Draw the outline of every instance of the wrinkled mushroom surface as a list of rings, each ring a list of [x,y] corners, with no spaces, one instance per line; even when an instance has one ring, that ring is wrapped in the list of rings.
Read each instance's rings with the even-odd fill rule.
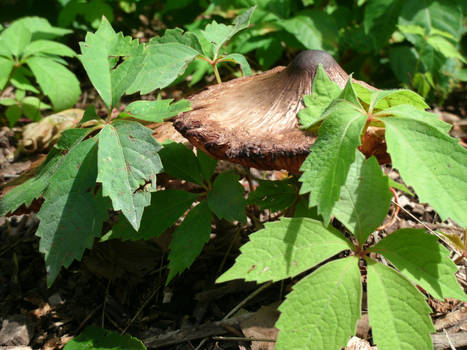
[[[304,107],[303,96],[312,93],[312,84],[317,68],[321,64],[331,80],[343,88],[347,81],[348,75],[327,52],[312,50],[300,53],[288,67],[281,66],[253,76],[238,78],[225,83],[211,86],[204,91],[191,97],[192,110],[184,113],[175,118],[174,123],[175,128],[194,145],[218,159],[223,159],[264,170],[284,169],[297,173],[316,138],[300,129],[297,112]]]

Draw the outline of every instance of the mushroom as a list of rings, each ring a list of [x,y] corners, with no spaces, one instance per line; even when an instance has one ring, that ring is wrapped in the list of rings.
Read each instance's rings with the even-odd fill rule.
[[[348,74],[341,68],[330,54],[316,50],[303,51],[286,67],[280,66],[253,76],[238,78],[218,85],[214,85],[191,97],[192,110],[181,114],[174,119],[174,127],[195,146],[218,159],[224,159],[247,166],[265,170],[284,169],[292,173],[298,172],[301,165],[309,153],[316,137],[301,129],[297,116],[298,111],[304,107],[303,96],[312,93],[312,83],[317,69],[320,63],[331,80],[343,88],[348,80]]]

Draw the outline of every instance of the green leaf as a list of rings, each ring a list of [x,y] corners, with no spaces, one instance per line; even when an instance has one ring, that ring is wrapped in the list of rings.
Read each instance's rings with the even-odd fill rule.
[[[232,171],[229,171],[218,175],[214,181],[208,195],[208,206],[220,220],[224,218],[227,220],[232,221],[236,220],[245,223],[246,219],[245,209],[246,201],[244,197],[244,187],[238,182],[240,177]]]
[[[13,55],[8,47],[8,46],[5,41],[5,40],[1,34],[0,32],[0,58],[7,58],[11,60],[13,60]]]
[[[333,100],[339,96],[342,90],[336,83],[331,81],[320,63],[313,81],[312,90],[312,94],[304,96],[304,101],[306,108],[299,111],[298,115],[302,128],[308,128],[320,121],[323,120],[323,113]]]
[[[413,119],[413,109],[407,108],[407,114],[388,118],[381,118],[387,128],[385,133],[388,151],[391,156],[394,167],[398,169],[405,182],[414,188],[421,202],[428,202],[444,220],[450,217],[462,226],[467,226],[467,198],[465,194],[467,190],[467,161],[467,151],[458,144],[457,140],[446,135],[430,122],[423,122],[419,119]]]
[[[201,150],[197,148],[197,158],[199,167],[202,175],[204,179],[208,184],[209,182],[210,184],[212,175],[213,175],[217,165],[217,160],[208,155]]]
[[[339,197],[341,187],[345,182],[350,166],[354,160],[355,150],[360,144],[360,136],[367,118],[360,111],[357,107],[344,101],[339,101],[326,110],[325,119],[319,130],[319,136],[312,148],[310,154],[306,159],[300,169],[303,173],[300,179],[302,186],[300,192],[302,194],[310,192],[309,203],[310,207],[317,205],[319,214],[322,215],[325,223],[329,223],[331,215],[332,209]]]
[[[58,42],[47,40],[37,40],[29,44],[24,50],[23,56],[27,56],[34,55],[40,53],[50,54],[55,55],[70,57],[76,56],[76,53],[71,49],[65,45]]]
[[[110,197],[114,210],[121,210],[133,227],[138,230],[144,208],[150,204],[150,192],[156,191],[156,176],[162,169],[161,161],[157,153],[161,147],[152,136],[152,131],[136,122],[128,121],[117,121],[112,124],[107,124],[99,134],[98,171],[97,181],[102,183],[102,195]]]
[[[157,89],[161,89],[172,83],[177,77],[183,73],[190,62],[197,57],[199,53],[190,47],[177,43],[169,43],[165,44],[150,44],[146,47],[144,56],[139,71],[134,77],[133,82],[126,91],[128,95],[139,91],[142,95]]]
[[[10,106],[18,104],[18,103],[19,102],[12,98],[0,98],[0,105],[6,106]]]
[[[363,244],[371,233],[382,223],[388,212],[391,202],[392,194],[389,190],[388,179],[383,173],[375,157],[367,159],[357,150],[355,152],[355,160],[350,167],[346,181],[342,187],[339,200],[335,204],[333,208],[332,213],[341,223],[355,235],[360,243]]]
[[[19,22],[14,22],[13,24],[4,30],[1,34],[2,40],[5,44],[10,52],[16,57],[20,56],[25,48],[31,41],[31,32],[26,26]]]
[[[191,110],[191,102],[183,99],[172,104],[173,99],[165,99],[167,100],[143,101],[136,101],[129,104],[126,109],[125,112],[129,114],[133,117],[139,119],[154,122],[163,122],[167,118],[178,115],[179,113]]]
[[[447,58],[455,58],[460,60],[465,63],[466,63],[466,61],[464,57],[457,50],[455,46],[450,42],[444,38],[440,36],[429,36],[427,39],[427,43],[433,47]]]
[[[11,76],[10,83],[19,90],[25,90],[30,91],[36,94],[39,94],[40,92],[31,82],[27,76],[33,76],[32,72],[24,66],[22,66],[14,70],[13,74]]]
[[[9,78],[14,66],[14,61],[11,60],[7,58],[3,57],[0,56],[0,90],[3,90],[6,85],[8,82]]]
[[[394,270],[382,264],[366,259],[368,267],[367,281],[368,307],[369,320],[372,331],[374,341],[380,350],[425,349],[433,349],[430,333],[435,331],[431,321],[430,314],[431,310],[424,300],[424,296],[404,277]]]
[[[49,39],[62,36],[73,32],[72,30],[51,26],[49,22],[45,18],[37,17],[24,17],[14,22],[17,24],[21,24],[29,30],[32,34],[32,40]]]
[[[146,348],[139,339],[126,335],[121,335],[117,332],[95,327],[96,326],[90,326],[79,335],[68,342],[63,350],[146,350]]]
[[[442,244],[438,243],[438,238],[421,230],[413,229],[400,229],[387,236],[368,250],[381,254],[386,258],[405,276],[421,286],[436,298],[443,300],[445,298],[456,298],[465,302],[467,298],[465,293],[457,282],[455,275],[457,268],[449,257],[449,252]]]
[[[180,28],[175,28],[173,29],[168,29],[165,31],[163,36],[159,37],[153,37],[150,41],[151,45],[152,44],[179,43],[190,47],[194,49],[200,53],[202,53],[202,48],[198,38],[196,34],[191,32],[185,32]]]
[[[36,79],[42,90],[50,99],[55,111],[63,110],[72,107],[78,100],[81,93],[79,82],[74,74],[65,67],[51,59],[43,57],[29,57],[26,62],[36,78]]]
[[[346,249],[352,249],[351,243],[339,232],[331,227],[325,228],[320,221],[304,218],[283,218],[279,221],[266,223],[265,228],[254,233],[249,236],[250,241],[240,248],[241,254],[231,268],[218,278],[216,282],[219,283],[235,279],[244,279],[248,281],[254,281],[261,283],[271,280],[276,281],[295,276],[313,267],[323,261]]]
[[[216,59],[219,51],[223,44],[232,38],[235,34],[249,26],[252,13],[255,11],[256,6],[254,6],[237,17],[232,21],[233,25],[225,25],[214,21],[207,25],[202,32],[203,36],[213,45],[213,54]]]
[[[404,2],[400,0],[369,0],[364,9],[364,15],[363,26],[365,33],[372,42],[373,48],[377,51],[381,49],[387,45],[390,38],[396,28],[396,25],[401,8]]]
[[[164,145],[163,149],[159,152],[164,168],[164,172],[176,178],[183,179],[190,182],[196,183],[203,186],[204,184],[201,178],[198,162],[193,152],[181,143],[170,142],[170,143]]]
[[[179,190],[169,190],[159,191],[152,194],[151,199],[151,205],[145,209],[142,217],[140,226],[138,231],[135,230],[124,216],[120,215],[119,220],[112,228],[112,233],[109,238],[118,238],[124,240],[132,240],[147,239],[161,235],[167,229],[175,223],[191,206],[194,201],[198,198],[198,194],[188,192]]]
[[[415,74],[415,69],[419,60],[419,56],[417,52],[414,47],[404,46],[393,46],[388,49],[389,57],[389,63],[396,77],[402,82],[406,84],[410,84]]]
[[[127,90],[137,77],[141,70],[144,57],[144,46],[130,37],[124,37],[122,33],[116,34],[108,21],[104,17],[96,33],[87,33],[85,42],[80,43],[81,52],[80,59],[92,83],[107,106],[110,109],[117,104],[120,98]],[[124,58],[122,63],[118,64],[118,58]]]
[[[370,110],[379,109],[384,109],[403,104],[415,106],[418,109],[423,110],[429,108],[429,105],[427,105],[422,97],[416,93],[410,90],[404,89],[396,89],[392,90],[379,90],[371,93]]]
[[[297,200],[297,192],[289,178],[279,181],[258,180],[259,186],[253,191],[248,194],[248,204],[254,204],[259,206],[262,210],[267,209],[274,211],[284,210],[292,205]]]
[[[40,112],[41,110],[50,108],[52,107],[42,102],[36,97],[30,96],[26,96],[21,102],[21,105],[24,115],[28,118],[34,121],[36,121],[40,120],[42,116]]]
[[[304,278],[293,287],[293,291],[287,295],[286,299],[279,308],[281,315],[275,326],[280,329],[276,344],[276,349],[338,349],[345,347],[350,337],[355,334],[357,321],[361,316],[361,309],[362,289],[360,272],[357,258],[349,257],[330,262],[319,268],[311,274]]]
[[[77,134],[67,130],[62,133],[62,136],[53,149],[49,153],[45,161],[38,170],[37,176],[14,188],[4,195],[0,200],[0,216],[13,212],[23,204],[27,207],[30,205],[33,200],[39,198],[49,185],[51,177],[60,169],[69,154],[62,152],[69,150],[83,139],[85,135],[81,134]],[[72,133],[75,137],[71,137]]]
[[[388,178],[389,184],[389,186],[395,189],[397,189],[408,194],[412,196],[415,196],[415,194],[411,191],[404,185],[393,180],[394,179]]]
[[[100,119],[97,114],[95,107],[93,104],[90,104],[85,110],[83,116],[79,122],[78,126],[79,125],[81,125],[86,122],[92,120],[96,120]]]
[[[108,218],[106,202],[102,197],[93,195],[97,172],[96,166],[97,154],[97,147],[95,139],[88,139],[70,150],[63,164],[49,180],[52,185],[48,187],[44,195],[45,200],[38,214],[40,222],[36,235],[40,237],[40,251],[45,254],[45,258],[47,273],[47,284],[49,288],[58,275],[61,266],[68,267],[74,259],[80,260],[85,249],[91,247],[95,237],[101,234],[102,222]]]
[[[242,69],[243,76],[248,76],[252,74],[252,72],[247,60],[246,59],[242,54],[233,53],[222,57],[218,62],[232,62],[240,65],[241,71]]]
[[[12,105],[7,108],[5,112],[5,115],[9,122],[10,127],[13,127],[20,118],[22,114],[22,113],[21,109],[19,105]]]
[[[174,277],[189,267],[200,253],[204,245],[209,239],[211,231],[211,213],[205,200],[191,210],[180,225],[175,231],[170,245],[169,262],[169,273],[166,284]]]

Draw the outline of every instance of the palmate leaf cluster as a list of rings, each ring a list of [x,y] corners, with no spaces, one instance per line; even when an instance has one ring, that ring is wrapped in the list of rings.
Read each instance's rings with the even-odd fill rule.
[[[172,100],[138,101],[131,103],[119,114],[113,112],[124,94],[145,93],[166,87],[184,72],[188,63],[200,55],[201,46],[195,34],[168,30],[166,35],[145,44],[116,32],[105,18],[95,33],[88,33],[84,42],[80,43],[81,53],[79,57],[90,79],[108,110],[107,119],[100,119],[92,105],[86,110],[78,128],[66,130],[38,171],[37,176],[8,192],[0,201],[0,216],[13,212],[22,205],[29,206],[33,200],[43,197],[44,202],[38,214],[40,223],[37,234],[40,238],[40,251],[45,254],[48,286],[55,280],[62,266],[68,267],[75,259],[80,260],[86,248],[91,248],[95,239],[102,234],[103,223],[108,220],[110,210],[121,211],[121,217],[113,232],[106,236],[124,238],[134,234],[131,239],[147,238],[158,235],[172,225],[196,202],[196,206],[190,211],[178,229],[171,246],[169,279],[190,266],[210,236],[212,215],[230,220],[246,221],[244,209],[243,187],[238,183],[238,175],[226,173],[211,181],[216,162],[201,152],[196,156],[182,144],[168,144],[163,148],[152,135],[152,131],[133,119],[158,122],[190,109],[190,103],[184,99],[176,102]],[[252,9],[236,19],[232,26],[205,28],[212,41],[205,45],[218,55],[223,44],[237,32],[248,25]],[[167,174],[192,182],[209,190],[204,197],[183,191],[160,191],[151,196],[157,189],[156,176],[164,169]],[[24,39],[17,38],[15,47],[8,41],[8,48],[16,56],[28,45],[30,34],[20,22]],[[17,27],[12,26],[3,32],[6,36]],[[166,209],[167,202],[175,204]],[[152,201],[152,206],[143,214]],[[198,232],[191,232],[194,226]],[[61,48],[57,43],[56,51]]]
[[[430,113],[424,111],[427,106],[419,96],[409,90],[372,90],[352,82],[351,77],[342,91],[330,80],[320,65],[313,84],[313,94],[304,98],[307,107],[298,114],[303,127],[313,132],[318,131],[318,137],[301,169],[301,194],[308,194],[310,208],[316,206],[322,221],[306,218],[283,218],[279,221],[265,224],[265,228],[250,235],[250,241],[241,248],[241,253],[234,265],[216,281],[221,282],[239,278],[260,283],[294,277],[308,270],[315,270],[298,282],[279,308],[281,315],[276,325],[280,330],[276,345],[276,349],[338,349],[345,346],[350,336],[354,335],[357,321],[361,316],[362,287],[359,261],[363,258],[366,263],[369,319],[374,341],[379,349],[433,348],[430,335],[434,330],[429,314],[430,309],[415,284],[419,285],[435,298],[453,298],[467,300],[455,277],[456,267],[449,257],[449,251],[439,243],[437,237],[416,229],[400,229],[366,249],[367,240],[387,215],[392,195],[388,188],[394,184],[383,173],[375,157],[366,159],[358,149],[362,135],[368,127],[384,127],[387,147],[394,166],[399,170],[405,182],[413,187],[421,199],[429,202],[439,213],[442,219],[451,218],[463,226],[467,225],[466,208],[467,179],[461,175],[467,173],[467,152],[452,138],[448,136],[449,126]],[[340,221],[352,234],[353,242],[329,225],[332,217]],[[396,268],[389,267],[370,257],[370,253],[380,254]],[[268,196],[260,191],[258,195],[269,206]],[[321,264],[339,254],[346,257]],[[277,191],[277,187],[268,191]]]

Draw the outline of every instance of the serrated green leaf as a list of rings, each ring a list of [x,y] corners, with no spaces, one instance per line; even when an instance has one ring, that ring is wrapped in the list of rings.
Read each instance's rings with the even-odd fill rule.
[[[357,93],[352,82],[352,74],[351,74],[348,79],[338,98],[339,99],[345,100],[350,102],[356,106],[357,107],[362,109],[363,111],[363,108],[357,95]]]
[[[166,284],[174,277],[189,267],[200,253],[204,245],[209,239],[211,231],[211,213],[205,200],[191,210],[180,225],[175,231],[170,245],[169,262],[169,273]]]
[[[287,295],[286,299],[279,308],[281,315],[275,326],[280,329],[275,348],[278,350],[299,349],[307,350],[322,349],[338,349],[345,347],[350,337],[355,334],[357,321],[361,316],[362,287],[358,259],[354,257],[350,257],[330,262],[319,268],[311,274],[304,278],[293,287],[293,291]]]
[[[30,30],[22,23],[17,21],[10,26],[4,30],[1,34],[2,40],[8,48],[8,49],[14,56],[19,57],[23,52],[26,46],[30,43],[32,34]]]
[[[460,300],[467,301],[467,297],[457,282],[455,275],[457,268],[449,257],[449,251],[442,245],[438,243],[437,237],[429,234],[423,230],[411,229],[400,229],[387,236],[368,250],[381,254],[385,257],[405,276],[421,286],[436,298],[443,300],[445,298],[456,298]]]
[[[140,226],[138,231],[135,230],[124,216],[120,215],[119,220],[112,228],[112,233],[108,239],[118,238],[124,240],[132,240],[147,239],[161,235],[167,229],[171,226],[187,211],[198,196],[198,194],[191,193],[179,190],[166,190],[153,193],[151,197],[151,205],[145,209],[142,217]]]
[[[319,214],[322,215],[325,223],[329,223],[333,206],[338,199],[342,186],[345,182],[350,166],[354,160],[355,150],[360,144],[360,136],[367,118],[355,106],[344,101],[340,101],[327,109],[324,121],[319,130],[319,136],[312,148],[310,154],[306,159],[300,169],[303,173],[300,179],[302,186],[300,192],[302,194],[310,192],[309,203],[310,207],[317,205]]]
[[[14,61],[4,57],[0,57],[0,90],[3,90],[7,83],[9,79],[11,72],[13,69],[14,65]]]
[[[40,237],[40,251],[45,254],[45,258],[47,273],[47,283],[49,288],[57,276],[61,267],[68,267],[74,259],[81,259],[84,250],[92,246],[94,238],[101,234],[102,222],[108,218],[106,202],[102,197],[93,194],[97,172],[97,147],[95,139],[88,139],[70,150],[63,164],[49,180],[53,186],[49,186],[44,194],[44,202],[38,214],[40,222],[36,235]]]
[[[217,160],[208,155],[201,150],[197,148],[197,159],[200,170],[203,177],[206,182],[209,183],[211,182],[211,178],[214,173],[215,170],[217,165]]]
[[[467,161],[467,150],[460,146],[456,140],[443,133],[431,123],[425,123],[413,118],[411,114],[404,115],[401,113],[398,117],[381,118],[386,127],[385,135],[388,151],[391,156],[394,167],[398,169],[405,182],[414,188],[419,197],[421,202],[428,202],[444,220],[450,217],[462,226],[467,226],[467,198],[465,194],[467,190]]]
[[[146,348],[139,339],[126,335],[122,335],[117,332],[91,326],[82,331],[82,333],[71,340],[65,346],[64,350],[146,350]]]
[[[243,76],[248,76],[252,74],[252,72],[247,60],[246,59],[242,54],[233,53],[222,57],[218,62],[232,62],[237,64],[240,65],[241,71],[242,69]]]
[[[98,169],[97,181],[102,183],[102,195],[110,197],[114,210],[121,210],[133,227],[138,230],[144,208],[150,204],[151,197],[150,192],[156,191],[156,175],[163,169],[158,153],[161,147],[152,136],[152,131],[136,122],[120,120],[105,126],[99,134]]]
[[[164,168],[164,172],[174,177],[195,183],[203,186],[204,184],[201,178],[198,162],[193,152],[184,145],[180,143],[171,142],[164,145],[163,149],[159,152]]]
[[[78,100],[81,93],[79,82],[74,74],[62,65],[48,58],[42,57],[29,57],[26,62],[33,73],[42,90],[50,99],[55,111],[66,109],[73,106]]]
[[[369,320],[372,331],[374,341],[380,350],[433,349],[430,333],[435,331],[431,321],[430,314],[431,310],[424,300],[424,296],[404,277],[394,270],[382,264],[366,259],[368,267],[367,281],[368,307]]]
[[[236,17],[233,21],[233,25],[227,25],[214,21],[207,25],[202,32],[203,36],[213,45],[213,51],[214,57],[217,57],[219,51],[223,44],[232,38],[235,34],[249,26],[252,13],[255,11],[256,5],[240,15]]]
[[[67,46],[58,42],[47,40],[36,40],[31,43],[24,49],[23,56],[27,56],[34,55],[38,53],[42,53],[63,56],[69,57],[73,57],[77,54]]]
[[[326,259],[346,249],[352,249],[351,243],[339,232],[331,227],[325,228],[320,221],[304,218],[283,218],[279,221],[266,223],[265,228],[250,235],[250,241],[240,248],[241,254],[232,267],[217,279],[217,283],[224,282],[235,279],[241,279],[262,283],[270,280],[275,281],[295,276],[311,268]]]
[[[139,119],[154,122],[163,122],[167,118],[178,115],[179,113],[191,110],[191,102],[183,99],[172,104],[173,99],[165,99],[167,100],[143,101],[136,101],[129,104],[125,110],[125,112],[129,114],[133,117]]]
[[[202,48],[198,38],[196,34],[191,32],[185,32],[185,34],[181,28],[176,28],[172,29],[168,29],[165,31],[163,36],[159,37],[154,37],[149,41],[154,44],[159,43],[159,44],[170,43],[174,43],[172,42],[178,43],[189,46],[194,49],[200,53],[203,53]]]
[[[253,191],[248,194],[248,204],[254,204],[259,206],[262,210],[269,209],[272,211],[276,211],[283,210],[291,206],[296,200],[298,195],[296,190],[289,179],[278,181],[258,180],[259,186]]]
[[[185,45],[177,43],[167,43],[165,44],[150,44],[146,47],[142,62],[140,64],[140,70],[134,77],[133,82],[126,91],[128,95],[139,91],[142,95],[157,89],[162,89],[170,84],[180,75],[184,72],[188,64],[200,54],[195,50]]]
[[[225,219],[231,221],[236,220],[245,223],[246,221],[246,216],[245,209],[246,201],[244,197],[244,187],[238,182],[240,177],[232,171],[229,171],[218,175],[214,181],[211,189],[208,194],[208,206],[219,219]]]
[[[92,129],[71,128],[72,129],[67,129],[61,132],[61,136],[57,143],[55,144],[54,148],[61,151],[67,151],[80,142],[90,133],[92,132]]]
[[[144,46],[130,37],[124,37],[122,33],[115,33],[109,22],[104,17],[96,33],[87,33],[85,42],[80,43],[81,52],[80,59],[92,83],[109,109],[116,105],[120,98],[127,90],[137,77],[142,68],[142,63],[144,59]],[[123,62],[118,64],[119,57],[125,58]]]
[[[304,96],[304,101],[306,108],[299,111],[298,115],[302,128],[308,128],[320,121],[323,120],[323,113],[333,100],[338,97],[342,90],[336,83],[331,81],[320,63],[313,81],[312,90],[312,94]]]
[[[340,197],[333,207],[332,214],[350,230],[357,238],[359,242],[363,244],[371,233],[382,223],[388,212],[391,201],[392,194],[389,190],[388,179],[383,173],[375,157],[367,159],[357,150],[355,152],[355,161],[351,164],[346,181],[341,189]]]

